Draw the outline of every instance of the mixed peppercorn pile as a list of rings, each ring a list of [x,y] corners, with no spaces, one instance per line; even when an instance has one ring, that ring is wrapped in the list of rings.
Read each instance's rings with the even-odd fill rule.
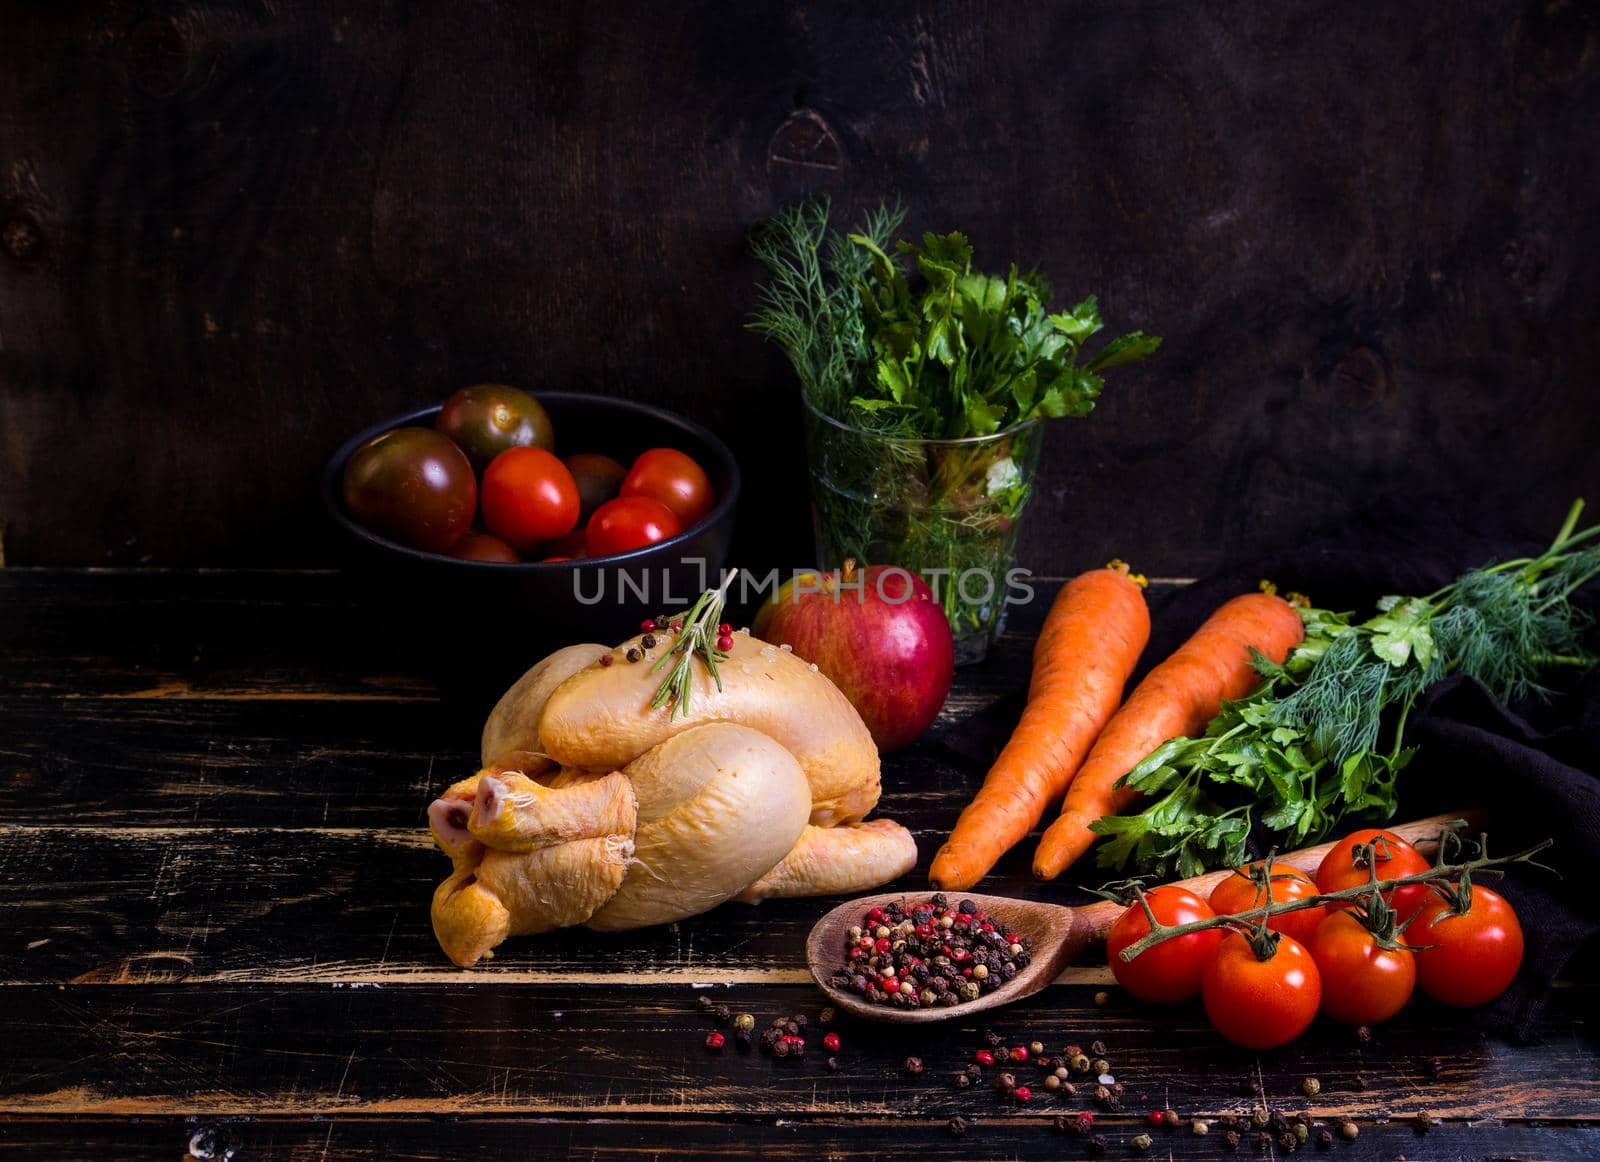
[[[968,899],[953,906],[942,892],[908,908],[897,902],[865,911],[860,924],[850,927],[844,949],[844,965],[832,974],[831,983],[872,1003],[902,1008],[949,1007],[968,1002],[1007,983],[1032,961],[1032,945],[1030,940],[1005,930]]]

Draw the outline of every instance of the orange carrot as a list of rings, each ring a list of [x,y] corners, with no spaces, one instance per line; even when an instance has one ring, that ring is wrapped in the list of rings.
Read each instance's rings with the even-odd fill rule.
[[[1137,797],[1137,792],[1112,785],[1160,745],[1177,735],[1197,735],[1219,711],[1221,700],[1242,698],[1262,679],[1251,666],[1251,647],[1279,663],[1304,636],[1300,616],[1288,602],[1267,593],[1242,595],[1225,603],[1170,657],[1151,670],[1103,730],[1066,795],[1060,817],[1045,831],[1033,861],[1036,878],[1053,879],[1085,852],[1097,837],[1089,828],[1096,819],[1126,810]]]
[[[1075,577],[1061,590],[1049,611],[1035,648],[1027,703],[1017,727],[931,866],[930,880],[940,890],[964,890],[976,883],[1008,849],[1025,837],[1063,793],[1104,725],[1116,711],[1125,685],[1147,641],[1151,624],[1139,583],[1129,577],[1125,566],[1116,564]]]

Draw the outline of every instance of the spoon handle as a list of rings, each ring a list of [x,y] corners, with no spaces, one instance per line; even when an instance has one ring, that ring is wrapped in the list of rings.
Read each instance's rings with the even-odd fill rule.
[[[1487,820],[1486,812],[1479,808],[1436,815],[1412,822],[1391,826],[1386,829],[1430,855],[1436,847],[1438,835],[1447,825],[1464,819],[1470,828],[1478,828]],[[1073,931],[1086,933],[1086,942],[1104,940],[1112,925],[1125,909],[1113,901],[1105,901],[1075,909],[1072,923]],[[1337,844],[1337,840],[1275,856],[1275,861],[1288,864],[1313,875],[1323,859]],[[1233,873],[1225,869],[1178,881],[1176,885],[1187,889],[1203,899],[1207,898],[1218,883]]]

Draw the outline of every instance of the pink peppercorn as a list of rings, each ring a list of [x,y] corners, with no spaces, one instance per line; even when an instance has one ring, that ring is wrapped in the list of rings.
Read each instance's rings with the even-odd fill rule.
[[[986,1049],[981,1049],[976,1051],[975,1056],[976,1063],[986,1067],[994,1065],[995,1061],[993,1053]]]
[[[841,1047],[841,1040],[836,1032],[828,1032],[823,1039],[823,1045],[826,1050],[830,1052],[837,1052]]]
[[[1026,1086],[1019,1086],[1013,1088],[1012,1095],[1018,1103],[1026,1103],[1031,1100],[1031,1090]]]
[[[725,1043],[725,1036],[720,1032],[713,1031],[707,1034],[705,1041],[705,1045],[708,1050],[715,1051],[720,1051],[723,1047]]]
[[[1018,1046],[1011,1049],[1009,1054],[1011,1059],[1016,1062],[1025,1062],[1029,1056],[1029,1052],[1027,1048],[1023,1046]]]
[[[724,622],[719,624],[717,628],[719,636],[730,636],[733,632],[733,628],[730,623]]]
[[[716,645],[717,649],[723,652],[731,651],[734,643],[731,635],[724,635],[717,638]]]
[[[656,622],[652,619],[646,618],[640,624],[640,631],[643,633],[652,633],[656,628]]]
[[[892,994],[900,992],[900,982],[896,979],[891,978],[885,981],[882,986],[885,992]]]

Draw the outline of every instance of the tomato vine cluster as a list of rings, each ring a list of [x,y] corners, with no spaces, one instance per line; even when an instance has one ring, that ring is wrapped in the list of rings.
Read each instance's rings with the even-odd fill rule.
[[[1119,982],[1138,998],[1159,1004],[1201,998],[1210,1023],[1227,1039],[1249,1049],[1269,1049],[1288,1043],[1305,1031],[1319,1013],[1338,1022],[1366,1026],[1389,1019],[1402,1009],[1417,989],[1447,1005],[1470,1008],[1493,1000],[1509,986],[1522,962],[1524,939],[1516,913],[1502,895],[1473,882],[1473,872],[1512,862],[1528,862],[1536,849],[1503,859],[1475,858],[1451,865],[1447,859],[1462,846],[1453,832],[1442,834],[1437,865],[1393,832],[1365,829],[1335,844],[1312,877],[1288,864],[1269,860],[1243,866],[1217,884],[1206,901],[1180,884],[1142,892],[1113,925],[1107,940],[1110,964]]]

